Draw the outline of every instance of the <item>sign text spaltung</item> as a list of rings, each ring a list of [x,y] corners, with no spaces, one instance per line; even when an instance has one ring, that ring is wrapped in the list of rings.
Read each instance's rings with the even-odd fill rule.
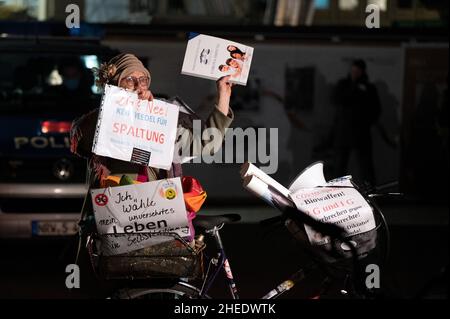
[[[149,166],[168,170],[172,164],[178,119],[178,106],[159,100],[148,101],[138,99],[137,94],[115,86],[106,85],[101,108],[99,115],[92,153],[125,161],[133,162]]]
[[[109,236],[103,236],[107,242],[103,242],[102,250],[105,255],[118,254],[138,249],[158,243],[159,236],[151,236],[152,233],[175,233],[182,237],[190,236],[190,233],[180,177],[139,184],[98,189],[91,190],[92,200],[98,234],[113,234]],[[169,240],[173,238],[165,238]]]

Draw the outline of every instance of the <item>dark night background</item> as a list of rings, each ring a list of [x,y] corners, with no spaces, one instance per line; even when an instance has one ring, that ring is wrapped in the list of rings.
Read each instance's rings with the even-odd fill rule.
[[[387,298],[447,298],[448,264],[448,2],[425,0],[252,0],[245,1],[103,0],[0,0],[0,252],[0,298],[84,298],[83,292],[65,288],[65,266],[74,260],[75,236],[38,236],[34,220],[76,222],[84,194],[85,162],[72,156],[68,148],[67,131],[50,136],[45,134],[41,125],[45,120],[66,123],[98,105],[100,96],[93,88],[91,69],[118,52],[131,52],[140,58],[152,73],[151,92],[160,97],[179,96],[202,117],[211,112],[215,91],[215,82],[180,74],[188,32],[193,31],[233,40],[256,48],[247,86],[234,86],[231,106],[235,113],[234,128],[278,128],[278,142],[271,163],[259,161],[258,166],[275,165],[272,176],[286,187],[308,164],[323,160],[326,180],[350,174],[359,182],[369,181],[386,191],[403,193],[401,197],[381,199],[379,204],[391,229],[389,260],[381,267],[381,293]],[[265,229],[258,221],[277,215],[278,211],[266,205],[243,188],[239,172],[241,163],[189,164],[184,165],[184,173],[198,178],[209,195],[200,215],[238,213],[243,217],[239,223],[225,226],[222,236],[242,298],[261,297],[309,260],[303,250],[284,227]],[[343,104],[364,104],[367,109],[374,100],[378,101],[378,115],[368,120],[366,136],[344,131],[348,117],[358,117],[353,109],[345,118],[338,118]],[[368,82],[376,91],[375,96],[349,97],[342,93],[350,90],[349,78],[354,59],[364,60]],[[81,78],[85,91],[63,92],[64,68],[75,59],[83,64]],[[322,279],[320,273],[314,273],[283,298],[307,298],[316,293]],[[342,169],[337,158],[342,145],[352,140],[360,151],[371,144],[372,155],[359,157],[351,152]],[[81,28],[67,29],[65,23],[67,4],[78,4],[81,16]],[[380,28],[368,29],[365,24],[367,4],[379,5]],[[237,146],[249,157],[258,150],[257,146],[241,140]],[[226,297],[227,289],[219,285],[212,290],[215,296]],[[56,177],[63,167],[68,171],[66,178]],[[82,280],[80,284],[95,288],[96,283]],[[365,164],[373,163],[372,174],[368,174]],[[338,292],[342,287],[336,287],[332,298],[341,298]],[[268,135],[266,152],[271,150]]]

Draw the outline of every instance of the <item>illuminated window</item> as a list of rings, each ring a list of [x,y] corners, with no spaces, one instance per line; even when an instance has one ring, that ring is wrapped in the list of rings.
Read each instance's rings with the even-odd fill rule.
[[[81,56],[82,61],[83,59],[84,64],[87,69],[98,68],[99,66],[99,61],[97,56],[95,55],[84,55],[86,56]]]
[[[387,0],[368,0],[367,2],[368,6],[369,4],[373,4],[379,7],[380,11],[386,11],[387,9]]]
[[[339,0],[338,5],[340,10],[346,11],[350,11],[355,10],[358,6],[358,0]]]
[[[83,62],[85,67],[90,70],[93,68],[99,68],[100,65],[98,57],[95,55],[84,55],[86,56],[81,56],[81,58]],[[100,89],[94,84],[91,87],[91,89],[94,94],[98,94],[102,93]]]
[[[325,10],[329,9],[330,5],[330,0],[314,0],[314,3],[315,9],[320,10]]]

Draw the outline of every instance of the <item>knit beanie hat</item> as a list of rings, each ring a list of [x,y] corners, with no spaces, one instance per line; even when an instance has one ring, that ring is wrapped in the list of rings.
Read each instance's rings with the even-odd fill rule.
[[[133,71],[139,71],[143,73],[150,79],[151,77],[150,73],[145,67],[142,63],[135,55],[126,53],[122,53],[114,57],[107,63],[103,63],[98,69],[93,69],[96,76],[96,82],[97,86],[102,87],[106,84],[119,85],[120,81],[125,77],[130,75]]]

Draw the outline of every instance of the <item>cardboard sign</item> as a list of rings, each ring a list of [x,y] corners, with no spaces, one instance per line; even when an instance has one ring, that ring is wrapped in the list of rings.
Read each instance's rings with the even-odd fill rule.
[[[304,211],[315,219],[323,222],[335,224],[344,228],[346,232],[346,236],[351,236],[370,231],[376,227],[374,216],[371,207],[359,192],[354,188],[349,179],[345,178],[335,180],[327,184],[327,187],[301,188],[294,192],[291,196],[297,208]],[[305,229],[311,244],[320,245],[329,243],[329,237],[324,237],[309,226],[305,224]]]
[[[159,100],[148,101],[138,99],[137,94],[115,86],[106,85],[98,120],[92,151],[96,154],[117,159],[168,170],[172,165],[178,118],[178,106]]]
[[[102,246],[103,255],[113,255],[131,251],[161,242],[165,238],[157,235],[161,233],[175,233],[182,237],[190,236],[190,233],[180,177],[139,184],[90,190],[91,194],[98,234],[112,234],[103,237],[105,241]],[[164,240],[174,239],[168,237]]]

